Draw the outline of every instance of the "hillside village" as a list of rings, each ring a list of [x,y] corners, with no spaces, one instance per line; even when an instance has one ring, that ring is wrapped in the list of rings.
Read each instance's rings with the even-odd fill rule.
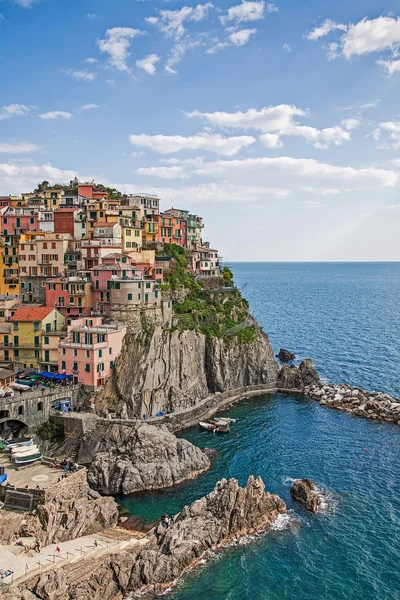
[[[46,182],[40,183],[35,191],[17,196],[0,196],[0,349],[1,385],[10,380],[10,373],[41,372],[67,375],[73,383],[83,385],[87,392],[104,385],[113,373],[115,360],[121,350],[124,337],[132,322],[132,315],[153,307],[171,309],[169,271],[178,247],[182,248],[195,280],[212,280],[220,275],[218,251],[202,241],[203,218],[184,209],[170,208],[161,212],[159,197],[147,194],[124,195],[116,190],[92,183],[80,183],[75,179],[67,186],[51,186]]]

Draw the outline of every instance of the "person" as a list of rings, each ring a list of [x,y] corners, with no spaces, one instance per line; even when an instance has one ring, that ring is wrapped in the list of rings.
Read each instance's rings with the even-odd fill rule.
[[[146,420],[146,414],[143,414],[143,420]]]
[[[98,547],[98,543],[96,539],[95,538],[94,543],[95,547],[97,548]]]
[[[40,553],[40,544],[39,540],[36,540],[34,547],[34,551],[37,551],[35,552]]]
[[[56,547],[56,552],[59,553],[61,552],[61,550],[59,546]]]

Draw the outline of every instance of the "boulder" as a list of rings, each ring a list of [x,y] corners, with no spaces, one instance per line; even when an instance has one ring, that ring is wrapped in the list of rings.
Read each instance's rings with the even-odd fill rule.
[[[314,364],[310,358],[307,358],[300,363],[299,367],[292,365],[283,365],[278,376],[278,387],[282,389],[291,390],[296,389],[301,390],[313,386],[321,387],[321,382],[318,373]]]
[[[156,426],[139,421],[131,426],[112,424],[102,424],[89,434],[82,445],[79,461],[90,462],[88,469],[88,481],[91,488],[105,495],[129,494],[140,491],[159,489],[171,486],[192,478],[209,468],[210,460],[205,453],[186,440],[178,438],[170,432],[165,425]]]
[[[293,353],[285,349],[281,348],[279,352],[276,356],[281,362],[288,362],[295,359],[297,357]]]
[[[315,491],[315,484],[309,479],[297,479],[293,484],[290,491],[293,498],[303,504],[308,511],[316,513],[321,503],[321,499],[319,495]]]

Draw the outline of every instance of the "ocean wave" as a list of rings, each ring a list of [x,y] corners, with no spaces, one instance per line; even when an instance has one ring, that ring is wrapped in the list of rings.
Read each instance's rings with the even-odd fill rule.
[[[288,511],[288,512],[283,514],[279,514],[277,518],[271,526],[271,531],[280,531],[285,530],[291,528],[293,524],[297,521],[292,511]]]

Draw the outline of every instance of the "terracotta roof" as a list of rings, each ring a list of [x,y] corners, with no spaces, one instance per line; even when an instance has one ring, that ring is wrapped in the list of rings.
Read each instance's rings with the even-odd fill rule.
[[[47,307],[37,307],[25,306],[18,309],[10,321],[14,322],[18,321],[35,322],[40,322],[52,312],[55,308]]]
[[[76,211],[81,209],[81,207],[77,206],[73,206],[75,207],[65,207],[59,208],[54,211],[54,213],[60,213],[71,212]]]
[[[94,223],[93,227],[101,227],[99,226],[106,227],[112,227],[117,224],[115,223],[99,222],[95,222],[97,223]]]

